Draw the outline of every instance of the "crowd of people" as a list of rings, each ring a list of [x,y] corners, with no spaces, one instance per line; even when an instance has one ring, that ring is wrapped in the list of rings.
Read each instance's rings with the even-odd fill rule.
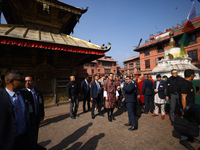
[[[137,80],[133,74],[128,76],[123,73],[123,74],[117,77],[111,72],[108,76],[102,75],[94,75],[91,80],[89,76],[85,77],[81,84],[81,92],[78,91],[74,76],[69,77],[71,81],[67,84],[67,89],[70,103],[70,115],[72,119],[76,119],[77,113],[78,102],[76,100],[72,101],[73,97],[78,97],[79,93],[83,96],[83,112],[86,112],[85,106],[87,101],[87,110],[91,112],[91,118],[94,119],[98,115],[104,117],[102,106],[107,113],[108,121],[113,122],[111,121],[116,120],[113,112],[115,108],[119,109],[123,107],[126,107],[128,114],[128,123],[125,123],[125,126],[131,126],[128,130],[132,131],[138,129],[138,124],[136,121],[136,117],[140,117],[137,113],[137,106],[142,105],[141,113],[146,114],[151,113],[153,117],[159,116],[159,112],[161,112],[161,120],[165,119],[165,105],[167,101],[170,105],[170,115],[171,125],[174,126],[175,122],[175,116],[178,107],[179,111],[177,115],[184,115],[184,110],[188,104],[195,104],[195,96],[193,87],[191,82],[195,76],[194,70],[188,69],[184,71],[185,78],[178,76],[178,72],[175,68],[171,72],[171,77],[163,76],[162,78],[160,74],[156,74],[156,78],[155,82],[150,74],[142,76],[138,76]],[[191,145],[188,142],[188,140],[193,142],[200,143],[200,141],[196,139],[192,136],[183,134],[181,133],[180,139],[180,143],[184,146],[189,149],[193,149]],[[94,115],[94,111],[97,106],[98,114]],[[92,107],[90,110],[90,101],[92,103]],[[75,110],[73,108],[75,102]]]
[[[102,108],[103,107],[107,114],[108,121],[111,122],[116,120],[113,112],[115,108],[119,109],[126,107],[128,114],[128,121],[124,126],[130,126],[129,131],[138,130],[138,122],[136,121],[136,117],[141,117],[138,112],[145,114],[151,113],[153,117],[159,116],[159,112],[161,112],[161,119],[165,119],[165,104],[167,100],[170,104],[170,118],[172,127],[176,125],[176,109],[179,108],[179,115],[184,115],[184,111],[189,104],[195,104],[195,96],[193,87],[191,82],[195,76],[194,70],[189,69],[185,70],[184,74],[185,78],[180,77],[177,70],[174,68],[171,72],[171,77],[167,78],[166,76],[162,78],[160,74],[156,74],[156,80],[154,81],[150,75],[138,76],[140,77],[136,79],[134,75],[125,75],[124,73],[118,77],[111,73],[107,75],[94,75],[92,78],[87,75],[81,83],[81,89],[80,91],[74,75],[70,76],[70,81],[67,85],[67,89],[68,99],[70,103],[70,116],[73,120],[80,116],[77,113],[79,105],[80,96],[83,101],[83,114],[91,110],[91,118],[94,119],[98,115],[104,118],[104,114]],[[24,149],[35,150],[46,149],[37,143],[38,137],[39,124],[44,118],[44,104],[42,92],[36,89],[34,76],[30,75],[25,76],[21,71],[15,70],[6,72],[5,79],[6,88],[0,90],[0,149],[12,149],[19,150]],[[180,144],[189,149],[194,149],[187,141],[200,143],[194,136],[183,133],[180,133]],[[142,110],[137,110],[139,105],[142,106]],[[98,114],[94,114],[96,108],[98,110]],[[92,106],[90,107],[91,102]]]

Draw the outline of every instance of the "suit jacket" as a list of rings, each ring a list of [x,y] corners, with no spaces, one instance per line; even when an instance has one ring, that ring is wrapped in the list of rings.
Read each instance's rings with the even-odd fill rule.
[[[84,79],[81,83],[81,94],[83,95],[87,95],[89,91],[87,89],[87,85]],[[89,84],[89,83],[88,82],[88,84]]]
[[[164,92],[166,88],[166,82],[162,80],[161,80],[159,85],[158,86],[158,94],[159,98],[164,99],[165,99],[166,96]],[[156,89],[157,81],[155,81],[153,85],[153,89],[155,90]],[[155,92],[154,94],[156,94]]]
[[[165,84],[167,84],[166,91],[166,97],[167,95],[170,99],[171,97],[171,87],[172,89],[171,85],[173,85],[173,82],[176,82],[174,84],[178,86],[179,87],[178,90],[179,98],[182,98],[180,97],[181,93],[181,89],[180,91],[181,88],[180,88],[184,80],[182,77],[178,76],[177,75],[177,79],[175,81],[171,79],[173,78],[171,75],[171,77],[167,79],[167,83]]]
[[[154,93],[153,88],[153,82],[149,79],[145,79],[143,82],[142,96],[143,95],[153,96]]]
[[[136,98],[139,94],[140,96],[140,94],[138,86],[137,81],[133,80],[131,81],[134,82],[135,86],[135,90],[134,90]]]
[[[34,89],[37,95],[38,105],[37,113],[39,116],[39,121],[40,123],[40,118],[44,118],[44,104],[43,95],[42,91],[38,90],[35,88]],[[22,89],[29,92],[32,94],[31,92],[27,90],[27,88]]]
[[[14,107],[10,99],[9,95],[5,89],[4,88],[1,92],[0,90],[0,149],[4,149],[9,150],[13,149],[15,141],[16,127],[16,122],[14,112]],[[20,93],[23,98],[25,105],[25,111],[27,120],[27,124],[29,136],[29,139],[32,146],[36,149],[41,149],[35,147],[41,147],[37,144],[36,137],[35,132],[36,134],[36,122],[34,109],[33,110],[32,113],[30,110],[29,112],[29,107],[31,104],[33,108],[34,108],[34,107],[32,94],[29,92],[20,90]]]
[[[90,96],[90,98],[97,98],[98,96],[98,88],[95,81],[91,83]],[[101,88],[101,84],[99,81],[98,83],[100,86]],[[101,92],[100,93],[101,95]]]
[[[127,85],[123,87],[123,91],[125,91],[125,102],[127,103],[132,102],[132,103],[137,101],[134,90],[135,90],[135,85],[131,82],[127,84],[125,84]]]

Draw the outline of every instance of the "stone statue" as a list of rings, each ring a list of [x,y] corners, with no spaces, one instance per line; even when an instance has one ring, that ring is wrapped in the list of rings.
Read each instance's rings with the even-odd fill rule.
[[[169,37],[170,37],[169,46],[170,48],[175,47],[175,42],[173,38],[174,34],[174,33],[173,29],[171,32],[170,30]]]

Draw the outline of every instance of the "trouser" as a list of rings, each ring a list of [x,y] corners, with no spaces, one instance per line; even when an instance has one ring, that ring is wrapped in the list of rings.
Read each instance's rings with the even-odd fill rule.
[[[118,101],[116,101],[117,103],[117,107],[122,107],[123,105],[122,98],[123,100],[123,95],[120,94]]]
[[[165,111],[164,104],[160,104],[156,103],[154,104],[155,106],[155,114],[157,114],[158,116],[159,112],[159,106],[161,109],[161,115],[165,115]]]
[[[153,112],[153,99],[152,95],[144,95],[145,105],[145,107],[144,112],[147,113],[148,111],[148,103],[150,106],[150,110],[152,114]]]
[[[90,108],[90,99],[89,90],[87,94],[88,95],[84,95],[83,104],[83,110],[85,113],[86,109],[85,108],[86,102],[87,100],[88,111]]]
[[[134,104],[134,114],[137,115],[137,103],[138,105],[137,96],[136,98],[136,102]]]
[[[72,96],[70,104],[70,116],[72,116],[76,115],[78,110],[79,102],[78,96]],[[74,108],[74,106],[75,106],[75,107]]]
[[[178,102],[179,96],[178,94],[171,94],[171,97],[169,101],[170,103],[170,118],[171,122],[174,122],[175,114],[176,105],[179,101]]]
[[[136,125],[137,127],[137,123],[136,122],[134,110],[135,106],[134,107],[135,103],[126,103],[126,107],[128,112],[129,124],[130,124],[135,127]]]
[[[94,113],[95,105],[97,102],[98,112],[100,115],[101,113],[101,94],[98,94],[98,97],[93,99],[92,106],[91,115],[94,116]]]

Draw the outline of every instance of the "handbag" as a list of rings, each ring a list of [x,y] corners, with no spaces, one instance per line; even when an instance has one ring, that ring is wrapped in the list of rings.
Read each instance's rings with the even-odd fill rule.
[[[174,129],[182,134],[188,135],[196,137],[199,136],[199,125],[198,127],[197,123],[192,122],[188,120],[182,116],[176,116],[175,118],[174,125]]]

